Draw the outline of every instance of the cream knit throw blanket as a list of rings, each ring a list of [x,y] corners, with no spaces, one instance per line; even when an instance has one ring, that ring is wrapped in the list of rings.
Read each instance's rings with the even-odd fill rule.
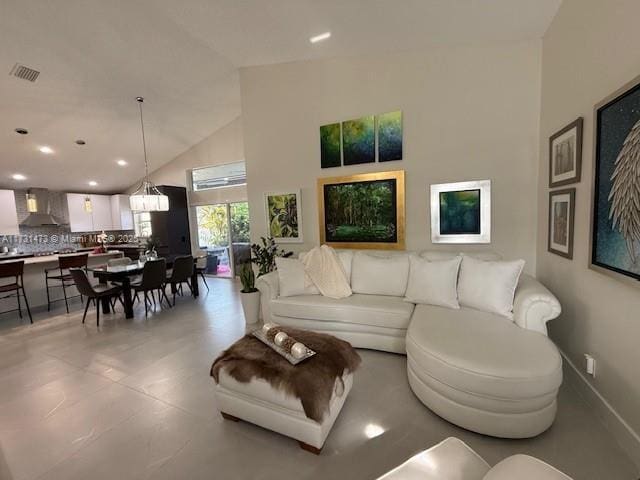
[[[305,269],[305,273],[315,285],[323,296],[339,299],[350,296],[352,292],[340,259],[334,249],[323,244],[321,247],[316,247],[307,253],[302,260]]]

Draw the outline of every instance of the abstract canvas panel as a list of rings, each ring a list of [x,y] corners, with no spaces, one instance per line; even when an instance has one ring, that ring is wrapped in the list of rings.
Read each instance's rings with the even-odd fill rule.
[[[397,111],[377,115],[378,141],[378,161],[382,162],[402,160],[403,156],[403,136],[402,115],[402,111]]]
[[[592,234],[591,245],[591,267],[622,279],[640,280],[640,77],[595,106],[595,121],[596,137],[594,169]]]
[[[342,122],[343,152],[343,161],[344,165],[352,165],[375,162],[375,125],[374,116],[372,115],[357,119]]]
[[[325,125],[320,127],[321,160],[321,168],[329,168],[341,166],[341,123],[335,123],[333,124]]]
[[[548,240],[548,251],[567,258],[572,259],[573,255],[574,228],[575,210],[575,200],[576,188],[560,190],[550,192],[549,197],[549,217]]]

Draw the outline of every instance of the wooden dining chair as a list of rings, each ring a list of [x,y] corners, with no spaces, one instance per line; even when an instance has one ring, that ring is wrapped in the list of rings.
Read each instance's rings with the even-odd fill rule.
[[[132,283],[135,294],[134,301],[139,300],[138,292],[143,292],[145,307],[145,316],[148,315],[149,306],[153,305],[155,311],[156,299],[155,301],[154,291],[158,293],[158,302],[161,306],[163,298],[171,308],[171,303],[168,298],[165,291],[166,281],[166,260],[163,258],[155,260],[149,260],[145,262],[140,282]],[[151,299],[149,298],[150,293]]]
[[[97,326],[99,326],[100,318],[101,300],[106,297],[111,303],[112,308],[115,310],[115,299],[120,297],[122,290],[121,286],[111,286],[104,284],[92,285],[87,276],[86,272],[80,268],[71,268],[69,272],[80,294],[87,298],[83,316],[82,323],[85,323],[86,316],[90,303],[94,303],[96,307]]]
[[[58,266],[52,269],[45,269],[45,281],[47,297],[47,310],[50,311],[51,304],[55,302],[64,300],[67,314],[69,312],[68,299],[80,296],[82,301],[82,294],[69,297],[67,294],[67,288],[72,287],[74,282],[69,270],[72,268],[82,268],[86,270],[88,259],[88,254],[82,254],[78,255],[60,255],[58,259]],[[56,287],[61,287],[63,292],[63,298],[52,300],[50,296],[50,289]],[[49,272],[57,272],[59,273],[52,274]],[[54,280],[54,284],[50,283]]]
[[[4,283],[0,285],[0,294],[7,294],[0,299],[14,298],[15,297],[17,301],[17,309],[9,310],[1,312],[0,313],[6,313],[17,310],[19,314],[19,318],[23,319],[20,297],[24,299],[25,306],[31,323],[33,323],[33,321],[28,302],[24,287],[23,277],[24,267],[24,261],[16,261],[12,262],[0,263],[0,280],[5,281],[10,278],[10,283]]]

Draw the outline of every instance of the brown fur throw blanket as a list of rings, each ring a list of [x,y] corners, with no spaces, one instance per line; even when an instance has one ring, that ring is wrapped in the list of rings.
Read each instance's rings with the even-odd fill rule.
[[[239,382],[248,384],[254,377],[266,380],[273,387],[300,399],[306,416],[314,421],[321,422],[329,408],[336,381],[342,382],[343,374],[356,371],[361,361],[359,355],[349,343],[329,335],[286,327],[278,328],[316,352],[314,356],[294,366],[272,349],[250,334],[246,335],[221,354],[214,362],[211,368],[211,376],[218,382],[220,369],[224,369],[226,373]]]

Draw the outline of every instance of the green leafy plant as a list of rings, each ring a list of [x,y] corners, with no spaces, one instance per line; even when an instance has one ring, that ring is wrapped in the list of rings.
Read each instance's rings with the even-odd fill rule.
[[[275,259],[277,256],[284,257],[290,257],[294,252],[287,252],[282,249],[279,249],[275,241],[272,237],[261,237],[261,244],[252,244],[251,248],[252,252],[252,262],[258,266],[258,277],[274,271],[276,268]]]
[[[255,275],[252,266],[250,262],[246,262],[241,265],[239,274],[241,282],[243,287],[241,291],[243,293],[253,293],[259,290],[255,287]]]

